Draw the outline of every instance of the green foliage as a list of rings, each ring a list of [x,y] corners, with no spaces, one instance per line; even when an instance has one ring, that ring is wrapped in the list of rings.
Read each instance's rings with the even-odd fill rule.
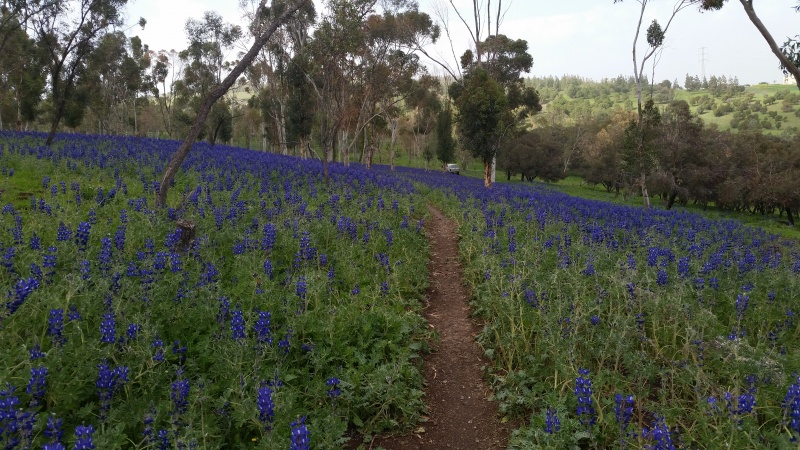
[[[666,232],[649,230],[625,244],[629,232],[623,223],[612,236],[603,217],[618,221],[617,215],[600,213],[608,204],[582,204],[566,197],[553,209],[550,194],[533,193],[509,201],[482,203],[470,200],[453,205],[460,219],[460,248],[476,312],[486,324],[478,339],[492,363],[491,375],[502,415],[525,424],[512,435],[509,448],[621,448],[623,438],[631,448],[647,448],[653,441],[639,432],[651,426],[655,415],[665,415],[675,445],[710,449],[724,443],[732,448],[793,448],[785,421],[784,398],[800,367],[796,352],[796,320],[789,331],[778,325],[796,314],[798,279],[789,261],[773,269],[747,271],[723,269],[711,275],[702,272],[705,257],[689,256],[688,246],[676,244],[677,234],[699,219],[688,215],[662,215]],[[580,368],[590,369],[596,424],[589,427],[577,420],[576,409],[579,405],[573,392]],[[616,419],[614,395],[634,395],[635,403],[629,436],[622,431]],[[736,396],[756,391],[757,405],[753,413],[735,415],[736,398],[729,408],[725,403],[725,391]],[[781,247],[781,239],[769,238],[759,230],[740,230],[746,237],[742,248],[768,248],[765,239]],[[697,242],[719,238],[716,226],[733,231],[741,226],[730,221],[693,234]],[[559,413],[561,428],[551,434],[545,432],[545,414],[550,407]],[[565,204],[582,210],[577,224],[563,219],[558,209]],[[749,308],[739,316],[733,303],[742,295],[750,296]],[[690,277],[683,276],[677,260],[688,256]],[[676,252],[671,258],[663,255],[649,262],[662,249]],[[668,274],[668,284],[658,284],[658,271]],[[717,411],[707,402],[710,396],[719,400]],[[504,198],[510,198],[523,190],[509,189]],[[708,252],[726,252],[717,243]],[[796,248],[796,242],[786,242],[786,252]],[[729,336],[744,326],[746,335]],[[694,274],[706,280],[700,288]]]
[[[65,443],[73,442],[72,431],[78,424],[94,424],[96,448],[149,448],[143,433],[145,415],[153,413],[153,430],[167,430],[173,443],[177,437],[205,448],[288,448],[289,423],[306,414],[314,448],[343,448],[350,426],[366,434],[415,424],[422,408],[419,352],[425,349],[428,330],[420,316],[420,298],[427,285],[427,243],[413,224],[422,217],[413,209],[419,198],[405,190],[385,187],[368,178],[340,180],[325,189],[319,174],[298,163],[275,159],[268,169],[258,164],[222,167],[206,162],[220,153],[206,148],[198,166],[208,166],[202,174],[189,166],[174,190],[182,196],[200,187],[200,201],[186,203],[179,214],[196,222],[194,245],[183,253],[165,244],[177,228],[171,213],[146,208],[161,161],[150,156],[159,152],[164,141],[79,138],[55,147],[53,160],[10,148],[42,149],[42,137],[1,135],[0,165],[7,169],[0,180],[3,204],[13,203],[23,225],[23,244],[14,244],[13,226],[0,229],[2,248],[16,247],[11,263],[0,268],[0,282],[12,287],[18,278],[31,276],[31,263],[41,266],[48,245],[56,248],[57,266],[13,315],[8,316],[5,301],[0,308],[0,344],[3,356],[0,366],[0,380],[13,385],[26,406],[33,398],[24,391],[32,367],[47,366],[46,395],[39,405],[34,447],[48,441],[41,432],[49,415],[63,419]],[[130,381],[113,397],[107,419],[101,420],[97,387],[98,365],[102,359],[130,368]],[[260,421],[256,403],[258,388],[273,381],[275,418],[269,430]],[[47,329],[51,309],[78,310],[82,318],[63,321],[64,345],[54,342]],[[59,222],[74,230],[95,215],[85,251],[74,240],[56,241]],[[190,381],[187,411],[176,416],[170,384],[183,376]],[[257,343],[254,329],[260,311],[271,311],[270,343]],[[107,268],[101,264],[101,238],[116,236],[121,227],[125,241],[121,249],[114,244]],[[116,314],[115,343],[101,343],[101,320],[108,310]],[[233,340],[230,313],[241,310],[246,337]],[[95,152],[98,145],[103,165],[71,156],[75,147],[83,154]],[[262,248],[262,228],[269,223],[276,231],[273,246]],[[340,378],[341,397],[330,399],[326,379]],[[38,342],[46,358],[30,362],[29,351]],[[165,361],[154,360],[156,339],[164,341]],[[136,339],[125,334],[131,324],[142,326]],[[35,233],[43,246],[36,251],[27,245]],[[167,252],[167,266],[161,268],[156,261],[160,252]],[[101,191],[118,193],[97,202]],[[179,270],[169,268],[177,257],[183,262]],[[299,280],[304,280],[307,292],[299,295]],[[228,313],[221,306],[222,298],[230,299]],[[52,207],[50,216],[38,208],[44,204]],[[265,273],[265,261],[271,261],[272,273]],[[42,185],[46,176],[56,191]],[[173,353],[174,342],[186,351]],[[212,266],[217,275],[205,277]],[[89,273],[80,271],[87,260]]]
[[[436,157],[443,165],[453,161],[455,157],[455,141],[453,137],[453,129],[452,112],[448,104],[439,111],[436,123]]]
[[[480,69],[475,69],[466,77],[463,84],[455,82],[451,85],[450,92],[457,110],[456,123],[461,145],[473,156],[480,159],[485,163],[490,162],[495,155],[500,141],[510,125],[508,118],[508,100],[500,84],[489,76],[487,71]]]

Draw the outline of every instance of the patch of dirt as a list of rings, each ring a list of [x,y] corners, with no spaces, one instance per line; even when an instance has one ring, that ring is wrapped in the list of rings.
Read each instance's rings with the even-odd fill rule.
[[[423,315],[439,333],[440,341],[434,352],[424,357],[425,397],[427,408],[427,421],[420,424],[418,428],[408,435],[377,438],[364,446],[371,449],[381,447],[389,450],[426,449],[505,449],[511,426],[501,424],[496,403],[488,400],[492,393],[482,378],[482,366],[489,364],[474,339],[481,329],[470,317],[469,292],[463,285],[463,272],[458,261],[458,249],[455,223],[434,207],[428,206],[431,217],[424,226],[431,242],[431,259],[428,267],[431,278],[428,296]]]

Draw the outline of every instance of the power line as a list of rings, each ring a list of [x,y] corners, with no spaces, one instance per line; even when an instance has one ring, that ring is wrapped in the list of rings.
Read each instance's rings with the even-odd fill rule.
[[[707,56],[707,50],[709,50],[705,47],[701,47],[699,50],[700,54],[699,55],[700,58],[702,79],[706,79],[706,62],[710,61],[709,60]]]

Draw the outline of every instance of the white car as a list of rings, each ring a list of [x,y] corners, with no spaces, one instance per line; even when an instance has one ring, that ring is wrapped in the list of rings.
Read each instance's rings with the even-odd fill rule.
[[[446,167],[447,172],[450,173],[458,175],[460,173],[460,169],[458,165],[456,164],[447,164]]]

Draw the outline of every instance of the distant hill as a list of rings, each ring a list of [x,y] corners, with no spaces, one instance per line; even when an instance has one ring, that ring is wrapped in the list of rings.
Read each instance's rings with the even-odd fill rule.
[[[665,105],[674,100],[686,100],[693,112],[709,124],[714,124],[723,130],[757,129],[771,134],[800,133],[800,93],[795,85],[775,85],[771,84],[739,85],[736,78],[719,77],[713,76],[708,80],[701,81],[696,77],[687,76],[683,84],[666,80],[652,86],[648,84],[643,93],[644,98],[652,97],[657,104]],[[570,116],[590,114],[594,115],[607,113],[617,108],[632,109],[636,106],[635,84],[632,77],[620,77],[595,81],[575,76],[530,78],[527,82],[538,89],[544,105],[543,117],[538,120],[547,120],[548,115]]]

